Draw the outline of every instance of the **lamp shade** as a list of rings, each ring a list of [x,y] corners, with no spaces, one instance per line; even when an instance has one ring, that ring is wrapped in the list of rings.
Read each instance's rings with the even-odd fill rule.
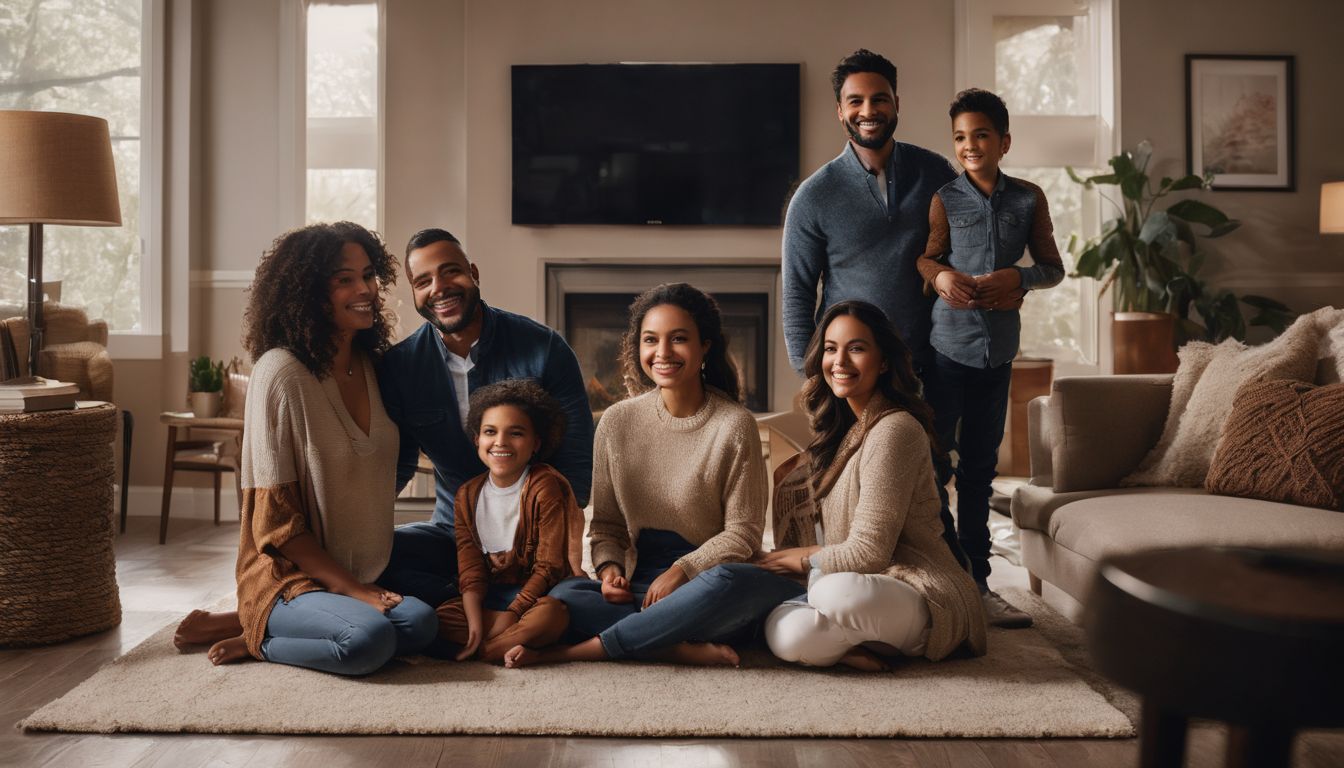
[[[0,110],[0,224],[38,224],[120,226],[121,216],[108,125],[102,118],[59,112]]]
[[[1320,224],[1320,232],[1324,234],[1344,234],[1344,182],[1323,183],[1321,193]]]

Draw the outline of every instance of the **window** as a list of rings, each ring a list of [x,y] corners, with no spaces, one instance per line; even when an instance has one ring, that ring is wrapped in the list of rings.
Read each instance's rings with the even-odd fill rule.
[[[379,229],[379,142],[380,4],[312,1],[308,4],[306,18],[305,117],[306,168],[304,217],[307,222],[349,220],[373,229]]]
[[[1067,271],[1074,268],[1066,247],[1072,234],[1084,237],[1096,233],[1101,221],[1096,197],[1068,178],[1066,165],[1086,175],[1103,166],[1113,153],[1116,121],[1112,0],[957,0],[956,79],[957,89],[975,86],[992,89],[1005,100],[1010,114],[1013,145],[1003,164],[1003,171],[1041,186],[1049,202],[1057,242]],[[1094,365],[1097,357],[1096,288],[1089,279],[1067,278],[1059,286],[1030,296],[1023,307],[1021,347],[1024,355],[1053,358],[1056,363]]]
[[[74,112],[108,119],[123,221],[121,228],[48,226],[44,232],[44,279],[61,282],[61,302],[84,307],[91,317],[105,319],[113,331],[157,332],[160,324],[156,314],[158,290],[152,276],[145,221],[151,218],[147,130],[150,125],[148,50],[152,46],[147,34],[155,5],[151,0],[8,0],[0,6],[0,108]],[[0,303],[22,302],[26,296],[27,227],[0,227]]]

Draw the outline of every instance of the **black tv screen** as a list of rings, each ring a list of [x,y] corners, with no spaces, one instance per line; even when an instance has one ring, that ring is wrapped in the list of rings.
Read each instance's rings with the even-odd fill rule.
[[[780,225],[788,193],[799,175],[799,64],[605,64],[601,65],[512,66],[513,223],[528,225],[563,224],[638,224],[744,226]]]

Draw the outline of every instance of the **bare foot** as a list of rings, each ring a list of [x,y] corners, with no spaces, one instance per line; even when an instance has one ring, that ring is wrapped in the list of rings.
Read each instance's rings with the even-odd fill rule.
[[[731,646],[725,644],[709,643],[697,643],[683,642],[675,645],[660,654],[659,658],[676,663],[703,666],[737,666],[741,663],[739,656]]]
[[[236,662],[248,657],[249,655],[244,638],[240,635],[214,643],[208,651],[207,656],[213,665],[220,665]]]
[[[838,663],[857,670],[867,672],[888,672],[892,669],[889,664],[870,651],[860,646],[856,646],[839,659]]]
[[[179,624],[174,635],[174,645],[180,650],[187,650],[192,646],[213,644],[242,634],[242,629],[237,612],[225,612],[213,613],[202,610],[193,610]]]
[[[541,661],[541,654],[522,645],[517,645],[505,652],[503,661],[506,668],[519,668],[531,665]]]

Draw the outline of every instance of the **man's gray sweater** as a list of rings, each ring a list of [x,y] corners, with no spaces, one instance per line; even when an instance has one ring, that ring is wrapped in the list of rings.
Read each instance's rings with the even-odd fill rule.
[[[932,297],[926,296],[915,264],[925,248],[929,233],[929,206],[934,193],[957,176],[946,158],[914,145],[897,142],[886,170],[887,190],[879,190],[878,177],[866,171],[848,142],[841,154],[803,181],[789,204],[784,227],[782,263],[783,275],[783,325],[790,363],[801,372],[804,354],[822,313],[834,303],[854,299],[868,301],[886,312],[910,348],[919,369],[931,360],[929,341]],[[817,302],[818,284],[822,286],[821,303]],[[881,203],[884,192],[889,205]]]

